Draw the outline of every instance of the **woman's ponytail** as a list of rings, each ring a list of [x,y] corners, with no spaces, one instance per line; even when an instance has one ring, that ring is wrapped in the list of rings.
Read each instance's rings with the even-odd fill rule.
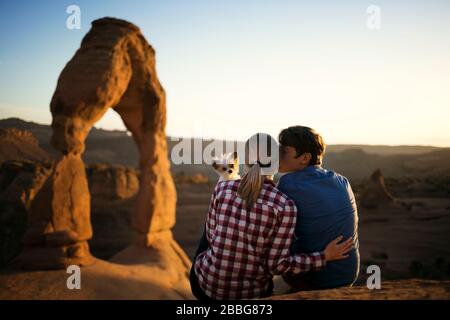
[[[264,133],[257,133],[248,139],[245,144],[245,163],[246,171],[241,180],[238,189],[238,194],[240,198],[242,198],[247,209],[251,209],[258,199],[264,184],[266,178],[271,179],[273,175],[278,167],[278,146],[276,140],[269,135]],[[275,159],[276,166],[272,165],[274,162]]]
[[[259,162],[257,162],[252,165],[244,175],[241,180],[238,190],[238,194],[244,201],[247,208],[251,209],[258,198],[260,193],[263,186],[265,176],[261,174]]]

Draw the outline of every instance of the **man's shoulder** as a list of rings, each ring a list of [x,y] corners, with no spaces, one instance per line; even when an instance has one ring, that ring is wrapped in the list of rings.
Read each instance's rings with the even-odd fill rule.
[[[295,189],[296,184],[301,182],[301,178],[299,176],[299,172],[297,171],[295,172],[291,172],[284,174],[280,177],[278,181],[277,188],[283,192],[285,192],[286,191],[284,190]]]
[[[351,184],[350,183],[349,179],[345,176],[339,173],[332,171],[333,173],[333,177],[338,180],[342,182],[343,184],[347,186]]]
[[[279,185],[289,184],[293,183],[297,183],[303,181],[319,180],[325,178],[334,178],[348,182],[348,178],[343,175],[332,170],[327,169],[320,167],[320,169],[312,174],[301,170],[297,171],[290,172],[282,175],[279,179]],[[309,176],[305,176],[305,174],[308,175]]]

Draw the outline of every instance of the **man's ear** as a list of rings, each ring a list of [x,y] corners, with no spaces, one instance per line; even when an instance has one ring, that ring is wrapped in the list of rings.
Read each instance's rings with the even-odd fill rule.
[[[301,155],[301,159],[302,165],[308,166],[312,158],[312,157],[311,153],[305,153]]]

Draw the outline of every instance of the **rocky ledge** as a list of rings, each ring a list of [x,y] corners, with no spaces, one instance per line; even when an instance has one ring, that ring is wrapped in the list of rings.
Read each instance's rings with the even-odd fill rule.
[[[381,283],[381,288],[371,290],[364,286],[358,286],[326,290],[305,291],[282,295],[274,296],[267,299],[272,300],[411,300],[434,299],[441,299],[450,300],[450,281],[421,280],[417,279],[410,279],[408,280],[401,280],[385,281]]]

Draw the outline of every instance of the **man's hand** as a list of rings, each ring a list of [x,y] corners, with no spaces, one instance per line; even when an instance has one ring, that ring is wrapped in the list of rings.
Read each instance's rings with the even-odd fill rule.
[[[343,238],[343,236],[339,236],[339,237],[332,241],[328,244],[324,251],[326,259],[326,261],[340,260],[348,257],[347,253],[353,248],[354,242],[353,244],[353,240],[351,237],[345,241],[339,244],[337,243],[340,242]]]

